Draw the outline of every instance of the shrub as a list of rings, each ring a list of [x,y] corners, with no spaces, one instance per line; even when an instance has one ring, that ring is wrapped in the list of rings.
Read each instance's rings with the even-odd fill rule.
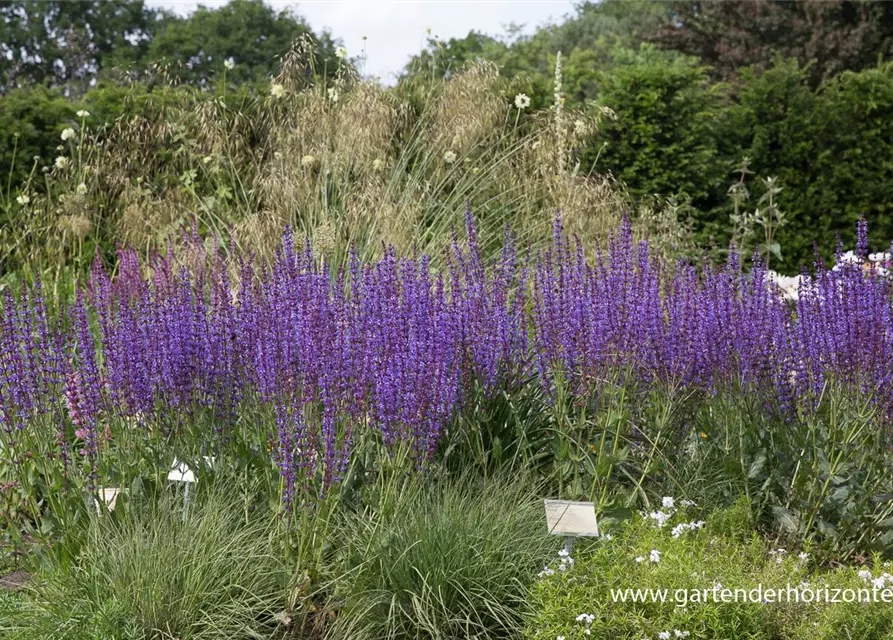
[[[815,242],[827,259],[831,254],[831,247],[821,241],[839,232],[847,245],[852,246],[854,222],[864,215],[872,224],[872,240],[883,246],[889,244],[893,233],[889,215],[893,203],[886,186],[893,178],[893,134],[886,125],[893,110],[893,63],[858,72],[846,72],[828,81],[815,92],[808,86],[808,70],[791,61],[778,61],[775,66],[760,73],[752,69],[743,72],[735,103],[729,113],[729,137],[740,150],[739,155],[751,158],[750,170],[759,177],[777,176],[784,189],[779,198],[779,205],[789,222],[778,234],[783,253],[781,264],[791,272],[813,261]],[[722,216],[714,215],[720,224]]]
[[[517,632],[526,609],[527,588],[537,567],[554,543],[547,534],[541,501],[527,483],[517,478],[489,478],[483,482],[466,475],[457,480],[407,487],[395,508],[379,514],[360,514],[348,520],[344,534],[345,560],[343,577],[335,584],[335,594],[344,604],[335,626],[335,637],[377,639],[478,637],[482,638],[511,637]]]
[[[709,85],[705,70],[690,59],[676,54],[660,52],[646,46],[639,52],[618,50],[615,67],[598,75],[598,102],[616,112],[617,119],[606,122],[594,149],[586,157],[591,160],[598,156],[597,170],[610,172],[624,183],[632,194],[640,198],[656,195],[670,196],[683,193],[698,208],[709,209],[723,196],[717,189],[723,182],[723,171],[719,153],[718,132],[722,117],[722,87]]]
[[[885,567],[877,560],[869,567],[843,567],[829,571],[816,566],[809,553],[770,548],[748,529],[748,504],[742,500],[728,511],[712,514],[701,524],[696,508],[677,505],[654,512],[670,515],[661,527],[653,517],[636,517],[610,530],[611,536],[580,544],[571,557],[557,558],[543,572],[531,595],[532,614],[525,628],[526,637],[539,640],[601,638],[639,640],[643,638],[689,638],[693,640],[720,638],[743,638],[767,640],[777,638],[832,639],[857,630],[867,640],[886,638],[893,628],[893,613],[884,602],[850,604],[791,601],[767,594],[764,603],[744,601],[717,602],[711,594],[723,589],[744,591],[793,588],[834,589],[873,589],[869,578],[858,576],[857,570],[868,571],[885,586],[892,597],[893,577],[884,577]],[[625,589],[641,589],[639,602],[629,593],[625,602],[617,593]],[[665,595],[665,601],[647,599],[648,590]],[[694,523],[694,527],[676,528],[682,523]]]

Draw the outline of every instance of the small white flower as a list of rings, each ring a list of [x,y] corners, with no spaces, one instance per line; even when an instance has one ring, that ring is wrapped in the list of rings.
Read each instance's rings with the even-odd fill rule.
[[[66,141],[75,137],[76,133],[74,129],[69,127],[64,129],[61,134],[61,140]]]
[[[576,619],[577,622],[584,622],[587,626],[591,624],[595,617],[594,615],[586,613],[582,613],[577,616]]]
[[[885,576],[881,576],[871,581],[873,586],[877,589],[879,590],[884,588],[885,584]]]
[[[335,87],[330,87],[327,91],[328,98],[334,103],[338,102],[340,98],[340,95],[338,91]]]
[[[87,187],[85,183],[79,183],[76,189],[76,193],[79,195],[83,195],[87,193]]]
[[[661,552],[657,550],[651,550],[650,555],[650,561],[653,563],[659,563],[661,559]]]
[[[232,58],[229,58],[224,61],[224,66],[227,70],[231,70],[235,68],[235,63]]]
[[[565,636],[561,635],[557,636],[556,640],[565,640]]]
[[[335,50],[335,56],[339,59],[343,59],[348,56],[347,55],[347,50],[346,48],[342,46],[338,46]]]
[[[671,636],[670,632],[668,631],[663,631],[658,634],[658,636],[659,640],[669,640]]]
[[[16,201],[21,205],[26,205],[30,203],[30,197],[26,194],[21,194],[17,196]]]
[[[674,634],[676,638],[681,638],[688,637],[691,633],[687,631],[683,631],[676,629],[675,628],[674,633]]]
[[[654,520],[657,527],[660,528],[664,527],[666,523],[670,518],[672,514],[667,513],[662,511],[656,511],[648,514],[649,518]]]
[[[444,163],[451,164],[455,162],[457,158],[456,152],[450,150],[444,153],[443,157]]]
[[[870,580],[872,578],[872,574],[871,571],[862,569],[857,573],[858,577],[863,580],[866,581]]]
[[[515,96],[514,101],[515,106],[520,110],[526,108],[530,106],[530,97],[524,93],[520,93]]]
[[[64,156],[60,156],[55,159],[54,166],[59,169],[63,169],[68,166],[69,162],[68,158]]]
[[[613,540],[613,536],[611,534],[607,534],[607,533],[601,536],[604,540],[608,541],[612,541]]]
[[[675,501],[673,497],[666,496],[662,498],[662,504],[663,508],[668,509],[673,509],[675,506]]]
[[[285,88],[282,84],[276,83],[272,83],[270,91],[271,95],[275,98],[282,98],[285,94]]]
[[[696,506],[696,503],[691,500],[685,499],[680,501],[680,505],[684,507],[692,507]]]
[[[90,116],[90,112],[86,110],[80,110],[75,114],[80,118],[86,118]]]
[[[641,563],[644,562],[644,558],[643,556],[639,556],[635,558],[635,562],[637,563]]]
[[[583,633],[585,634],[583,635],[590,636],[591,634],[591,630],[588,628],[586,628]]]
[[[804,562],[809,558],[809,554],[805,552],[802,552],[798,554],[798,559],[802,562]]]
[[[543,570],[536,575],[540,578],[545,578],[543,577],[554,575],[555,571],[550,567],[546,566]]]

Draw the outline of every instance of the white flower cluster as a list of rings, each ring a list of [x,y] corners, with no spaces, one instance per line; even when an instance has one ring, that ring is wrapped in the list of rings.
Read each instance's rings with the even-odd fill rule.
[[[802,274],[795,276],[785,276],[770,270],[767,274],[768,280],[776,285],[785,299],[792,300],[796,302],[799,298],[799,289],[802,281],[804,283],[808,282],[808,277],[804,279]]]
[[[649,555],[649,561],[652,563],[659,563],[661,559],[662,552],[656,549],[652,549]],[[635,563],[642,563],[646,560],[642,555],[635,558]]]
[[[658,511],[654,511],[646,514],[646,517],[654,521],[658,528],[663,528],[676,512],[676,502],[674,498],[669,496],[664,496],[661,501],[662,509]],[[688,500],[681,500],[680,505],[685,508],[696,506],[694,501]],[[698,529],[703,523],[697,527]]]
[[[703,521],[694,521],[687,523],[681,523],[677,525],[672,529],[671,533],[673,538],[677,538],[681,536],[685,531],[701,529],[706,523]]]
[[[558,571],[563,572],[574,566],[574,560],[570,555],[567,549],[563,549],[558,552],[559,562],[557,569]],[[537,574],[537,577],[544,578],[555,574],[557,571],[547,564],[544,569]]]
[[[855,253],[854,251],[850,250],[838,256],[832,271],[839,271],[846,265],[855,265],[867,269],[874,270],[878,275],[885,276],[890,275],[891,262],[893,259],[893,254],[888,252],[882,253],[875,253],[867,255],[867,261]]]
[[[649,518],[655,521],[656,526],[659,528],[663,528],[667,522],[672,516],[672,512],[656,511],[648,514]]]
[[[777,563],[782,563],[785,555],[788,554],[786,550],[782,548],[777,548],[779,549],[770,550],[769,553],[770,556],[775,557]]]
[[[578,623],[580,622],[584,623],[585,627],[583,633],[587,636],[591,635],[590,625],[594,621],[595,617],[593,614],[583,613],[578,615],[575,619]]]
[[[893,575],[886,572],[875,578],[869,570],[860,570],[857,574],[860,579],[867,583],[870,582],[875,589],[881,590],[887,587],[893,587]]]
[[[673,632],[667,631],[662,631],[657,634],[658,640],[669,640],[673,637],[678,638],[685,638],[690,636],[690,631],[683,631],[675,628]],[[643,640],[651,640],[647,635]]]

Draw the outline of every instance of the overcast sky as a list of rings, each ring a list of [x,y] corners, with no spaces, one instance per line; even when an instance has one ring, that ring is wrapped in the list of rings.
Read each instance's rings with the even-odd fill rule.
[[[513,23],[524,25],[527,34],[543,24],[558,21],[565,15],[574,12],[572,0],[426,0],[371,0],[290,2],[281,0],[268,0],[267,4],[279,9],[290,7],[305,18],[316,33],[326,29],[342,40],[351,57],[359,56],[363,48],[363,36],[368,37],[365,43],[367,53],[366,74],[379,77],[389,84],[413,54],[419,52],[426,38],[426,27],[442,39],[466,36],[471,29],[495,35],[504,33],[504,26]],[[149,0],[148,4],[167,8],[187,15],[199,4],[214,6],[225,4],[226,0]]]

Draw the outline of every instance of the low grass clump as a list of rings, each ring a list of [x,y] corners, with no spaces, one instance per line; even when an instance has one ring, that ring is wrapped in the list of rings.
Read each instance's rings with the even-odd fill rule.
[[[505,477],[483,481],[467,475],[451,481],[440,480],[428,485],[415,485],[404,492],[390,509],[375,514],[359,513],[347,520],[344,530],[346,557],[341,576],[334,585],[335,598],[343,604],[333,631],[334,637],[358,639],[461,638],[490,638],[517,637],[527,608],[527,594],[537,568],[557,543],[546,534],[541,497],[527,482]]]
[[[283,558],[274,548],[272,521],[246,513],[219,488],[191,499],[186,509],[181,496],[166,495],[154,503],[135,505],[125,513],[108,515],[91,520],[81,551],[72,565],[53,561],[25,596],[17,600],[8,617],[10,638],[122,639],[173,638],[184,640],[272,637],[284,606],[288,576]]]

